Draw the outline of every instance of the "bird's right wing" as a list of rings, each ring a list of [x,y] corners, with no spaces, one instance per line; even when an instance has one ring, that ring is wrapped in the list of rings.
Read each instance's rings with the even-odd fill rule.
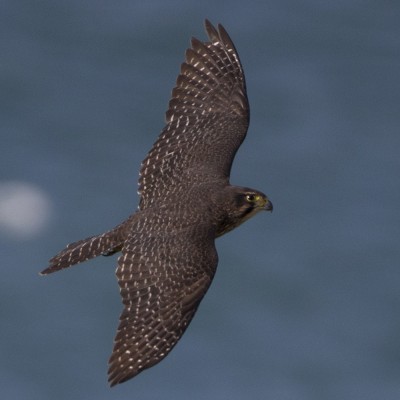
[[[220,24],[216,30],[208,20],[205,25],[210,42],[203,42],[193,38],[191,47],[186,52],[186,59],[182,66],[171,98],[166,116],[167,124],[148,155],[142,163],[139,180],[140,208],[145,209],[176,194],[177,190],[181,193],[199,182],[216,181],[228,182],[233,158],[246,135],[249,122],[249,108],[246,91],[245,78],[238,54],[230,37]]]
[[[193,317],[200,302],[209,287],[215,272],[218,259],[214,244],[214,237],[206,227],[196,226],[197,227],[162,235],[154,235],[132,234],[125,244],[118,262],[117,274],[124,306],[114,344],[113,352],[109,362],[109,381],[112,386],[132,378],[143,370],[152,366],[160,361],[171,351],[182,335]]]

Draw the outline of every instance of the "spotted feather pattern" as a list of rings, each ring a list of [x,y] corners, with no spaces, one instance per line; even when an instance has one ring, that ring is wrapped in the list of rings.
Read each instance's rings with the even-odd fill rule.
[[[179,340],[194,315],[201,300],[211,283],[217,264],[217,258],[211,225],[190,225],[177,230],[174,220],[182,221],[178,215],[167,213],[168,217],[146,218],[135,226],[134,231],[127,241],[118,262],[117,274],[124,306],[115,340],[113,352],[109,362],[109,381],[111,386],[125,381],[157,363],[167,355]],[[164,223],[171,228],[165,232],[161,227]]]
[[[141,166],[139,182],[140,209],[144,209],[156,203],[164,202],[168,203],[179,192],[185,191],[198,182],[219,181],[226,184],[229,178],[232,162],[237,150],[245,137],[249,121],[249,111],[244,74],[238,55],[232,42],[224,28],[220,24],[217,31],[207,20],[205,26],[210,42],[202,42],[194,38],[192,40],[192,47],[187,50],[186,59],[181,68],[166,115],[167,124],[156,142]]]
[[[107,256],[115,253],[121,251],[123,244],[125,241],[131,225],[138,215],[134,214],[125,221],[117,226],[113,229],[102,234],[94,236],[68,244],[66,248],[49,260],[49,266],[41,272],[41,275],[46,275],[61,270],[88,260],[101,255]]]
[[[262,209],[272,209],[272,205],[263,193],[247,188],[231,186],[229,180],[231,165],[236,152],[246,135],[249,122],[249,109],[243,70],[233,43],[221,24],[216,30],[207,20],[205,25],[209,41],[192,40],[173,91],[166,116],[166,126],[141,166],[139,181],[140,202],[138,211],[117,227],[102,234],[72,243],[50,260],[49,266],[41,274],[48,274],[100,255],[108,255],[121,251],[116,272],[123,304],[123,308],[109,364],[109,381],[112,386],[125,381],[162,360],[178,342],[194,315],[214,276],[218,260],[214,242],[216,238],[233,229]]]

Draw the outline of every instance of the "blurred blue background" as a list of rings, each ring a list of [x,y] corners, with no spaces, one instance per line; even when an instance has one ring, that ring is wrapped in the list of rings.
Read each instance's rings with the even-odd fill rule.
[[[400,112],[400,3],[396,1],[318,1],[308,0],[224,1],[15,1],[7,0],[0,3],[0,242],[2,278],[0,282],[0,382],[2,398],[25,399],[247,399],[314,400],[327,399],[400,399],[400,208]],[[109,390],[106,372],[121,306],[114,270],[117,257],[101,258],[48,277],[38,277],[38,272],[47,266],[47,260],[68,243],[113,227],[136,209],[138,167],[163,127],[168,100],[191,35],[204,40],[203,18],[223,23],[235,42],[245,69],[252,114],[249,134],[235,161],[231,182],[260,189],[269,195],[275,205],[273,214],[261,214],[217,242],[221,262],[214,282],[184,338],[163,362],[126,383]]]

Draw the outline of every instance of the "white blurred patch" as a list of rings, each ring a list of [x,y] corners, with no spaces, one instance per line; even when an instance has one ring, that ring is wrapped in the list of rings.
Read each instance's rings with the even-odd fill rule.
[[[0,182],[0,231],[5,233],[9,236],[14,238],[29,239],[42,232],[49,223],[53,208],[50,200],[46,193],[36,186],[29,183],[13,181],[7,182]]]

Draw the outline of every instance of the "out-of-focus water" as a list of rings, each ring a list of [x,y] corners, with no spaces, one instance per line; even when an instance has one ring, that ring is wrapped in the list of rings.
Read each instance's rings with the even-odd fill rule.
[[[0,282],[0,396],[5,399],[275,399],[286,400],[375,399],[396,400],[400,398],[400,186],[400,73],[400,2],[267,0],[262,2],[215,1],[75,1],[3,1],[0,6],[0,241],[2,278]],[[136,184],[139,165],[164,125],[164,112],[190,37],[206,38],[202,26],[204,17],[224,24],[238,48],[246,73],[252,113],[250,132],[235,161],[231,182],[260,189],[268,194],[274,203],[274,213],[260,215],[217,242],[220,260],[217,276],[184,338],[164,361],[125,384],[109,390],[105,373],[121,306],[114,271],[116,258],[99,259],[45,279],[37,274],[66,243],[103,231],[121,221],[137,207]]]

